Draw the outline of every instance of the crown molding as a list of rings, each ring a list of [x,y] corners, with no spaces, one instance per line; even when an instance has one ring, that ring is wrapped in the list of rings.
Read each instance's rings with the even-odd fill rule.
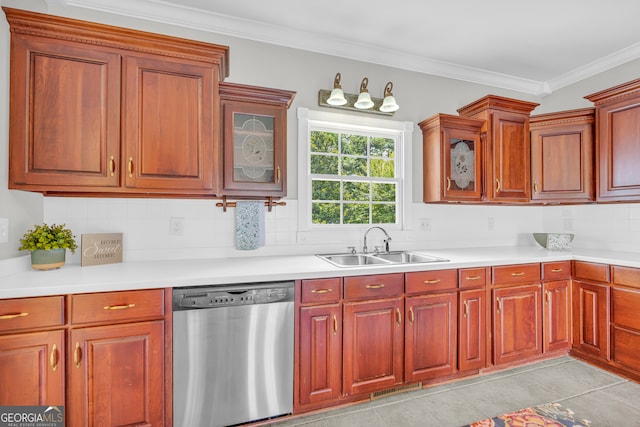
[[[549,95],[554,91],[622,64],[640,58],[640,43],[636,44],[576,69],[546,81],[538,81],[437,60],[409,53],[351,41],[335,36],[319,35],[304,31],[284,28],[260,22],[173,4],[160,0],[45,0],[48,5],[62,7],[72,6],[190,28],[235,37],[361,61],[411,71],[500,88],[538,96]]]

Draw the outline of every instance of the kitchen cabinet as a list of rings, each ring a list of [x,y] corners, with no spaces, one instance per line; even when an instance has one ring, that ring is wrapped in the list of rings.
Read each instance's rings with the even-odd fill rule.
[[[488,95],[457,110],[460,116],[483,120],[484,124],[482,131],[485,136],[483,158],[484,200],[491,202],[502,202],[509,203],[530,202],[530,147],[529,114],[539,104],[492,95]]]
[[[217,185],[215,170],[215,150],[219,143],[218,80],[226,75],[227,47],[7,8],[3,8],[11,28],[11,75],[9,188],[54,194],[77,193],[134,194],[213,195]]]
[[[640,321],[638,314],[640,307],[640,269],[627,267],[613,266],[612,271],[611,306],[611,362],[617,367],[633,372],[637,379],[640,375]]]
[[[449,376],[457,371],[457,270],[442,270],[438,271],[416,272],[406,273],[405,326],[405,339],[404,376],[405,382],[413,382],[429,380]]]
[[[160,426],[165,425],[165,414],[167,402],[165,398],[165,297],[163,289],[75,295],[70,296],[70,327],[68,352],[70,356],[67,416],[70,426],[123,425],[139,425]]]
[[[610,271],[608,265],[578,261],[573,261],[572,303],[573,307],[573,341],[572,352],[594,357],[599,360],[609,360],[610,354],[609,342],[610,302]]]
[[[373,392],[393,387],[403,382],[404,318],[403,296],[404,274],[384,274],[344,278],[343,345],[343,394],[348,395]]]
[[[511,362],[521,361],[527,358],[536,356],[542,353],[542,317],[540,271],[540,264],[523,264],[510,266],[498,266],[492,268],[493,282],[493,352],[494,364],[498,365]]]
[[[481,130],[485,121],[444,114],[438,114],[419,123],[423,136],[423,199],[424,203],[435,202],[464,201],[482,201],[482,153]]]
[[[595,103],[596,125],[596,200],[600,202],[633,201],[640,201],[640,171],[637,166],[640,161],[640,139],[638,127],[640,120],[640,78],[584,97]]]
[[[571,294],[570,286],[571,272],[571,265],[569,261],[562,261],[560,262],[551,262],[542,264],[542,270],[543,278],[542,289],[544,301],[543,306],[543,324],[544,328],[543,335],[543,352],[547,353],[555,350],[568,351],[570,344]]]
[[[594,108],[572,110],[533,116],[530,117],[531,141],[531,175],[532,187],[531,200],[539,202],[565,202],[569,203],[590,202],[594,200],[593,170],[594,166],[593,154],[594,136]]]
[[[487,310],[487,298],[486,279],[487,273],[485,268],[468,268],[459,270],[459,295],[458,318],[458,368],[460,372],[477,371],[487,366],[487,319],[491,317]]]
[[[296,92],[228,83],[221,83],[219,89],[222,113],[223,133],[223,171],[221,195],[235,197],[284,197],[286,193],[286,166],[287,112]]]
[[[0,406],[35,406],[42,405],[61,406],[65,405],[65,364],[64,297],[60,296],[0,300],[0,378]]]
[[[297,313],[298,317],[297,348],[296,356],[298,360],[295,364],[298,371],[296,375],[295,411],[310,409],[329,405],[340,397],[342,388],[342,278],[331,278],[327,279],[310,279],[297,282],[299,299]]]

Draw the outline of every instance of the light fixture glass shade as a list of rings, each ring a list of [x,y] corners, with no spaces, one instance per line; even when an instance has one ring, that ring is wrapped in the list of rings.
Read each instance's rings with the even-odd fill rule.
[[[370,94],[367,92],[361,92],[359,95],[354,107],[360,109],[368,109],[372,107],[373,107],[374,103],[371,98]]]
[[[393,95],[389,95],[384,98],[384,99],[382,104],[380,108],[380,111],[385,112],[393,112],[398,110],[399,106],[396,102],[395,98]]]
[[[399,105],[397,104],[392,92],[393,84],[392,82],[388,82],[384,89],[384,97],[383,102],[379,110],[382,112],[393,112],[399,110]]]
[[[327,104],[339,106],[344,105],[347,103],[347,99],[345,97],[342,89],[340,88],[334,88],[331,92],[330,97],[326,100]]]

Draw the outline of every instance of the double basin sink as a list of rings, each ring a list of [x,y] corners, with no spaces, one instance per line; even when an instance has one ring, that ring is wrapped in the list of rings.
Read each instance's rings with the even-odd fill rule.
[[[334,254],[316,255],[319,257],[339,267],[352,267],[363,266],[382,265],[428,263],[439,262],[445,262],[449,261],[448,259],[436,257],[416,252],[408,251],[392,251],[388,252],[381,252],[362,254],[364,253],[352,253]]]

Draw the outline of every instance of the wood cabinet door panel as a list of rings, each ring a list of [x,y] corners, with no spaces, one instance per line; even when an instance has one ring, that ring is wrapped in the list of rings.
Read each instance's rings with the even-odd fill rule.
[[[476,370],[486,367],[486,300],[486,293],[485,289],[479,289],[475,290],[465,290],[460,292],[460,300],[458,320],[459,326],[458,355],[458,366],[460,371]]]
[[[640,371],[640,332],[636,330],[625,329],[614,325],[612,328],[612,341],[611,358],[614,362],[636,371]]]
[[[640,120],[640,101],[632,104],[618,107],[605,107],[599,111],[599,119],[602,126],[600,137],[602,138],[600,149],[600,198],[618,194],[622,196],[640,196],[640,172],[637,167],[640,157],[640,128],[638,124]]]
[[[46,405],[51,406],[65,406],[65,363],[64,330],[51,331],[0,336],[0,401],[0,406],[11,406],[15,405],[28,406]]]
[[[120,121],[119,109],[120,101],[120,55],[98,48],[89,50],[75,43],[13,35],[12,42],[10,156],[10,185],[65,186],[119,186],[117,165],[119,161]]]
[[[405,276],[401,273],[393,273],[391,274],[370,275],[347,277],[344,278],[344,297],[351,300],[362,299],[373,299],[391,297],[402,295],[405,283]]]
[[[540,281],[540,264],[535,263],[531,264],[525,264],[501,266],[492,267],[492,283],[495,285],[510,285],[532,283]]]
[[[405,285],[407,294],[422,293],[456,289],[458,285],[458,272],[454,269],[448,270],[441,270],[405,273]]]
[[[542,264],[542,280],[546,281],[550,281],[567,280],[571,278],[571,261],[560,261],[558,262],[546,262]]]
[[[542,323],[541,319],[542,313],[540,284],[535,285],[527,285],[498,289],[494,289],[494,310],[494,363],[499,364],[513,361],[517,361],[542,353]]]
[[[69,348],[71,363],[69,369],[70,390],[68,406],[69,425],[75,427],[89,427],[105,425],[122,426],[128,425],[151,426],[164,426],[164,387],[165,383],[164,368],[164,321],[154,321],[110,326],[77,329],[71,330]]]
[[[406,298],[405,341],[405,382],[413,382],[445,376],[455,373],[456,368],[457,326],[457,293],[449,293],[410,297]]]
[[[150,290],[141,290],[84,294],[77,294],[69,296],[70,300],[70,313],[71,323],[77,325],[95,323],[115,323],[127,321],[164,317],[164,289],[152,289]]]
[[[344,303],[343,354],[343,394],[347,395],[377,391],[402,383],[403,379],[403,350],[404,346],[403,333],[403,302],[402,298]]]
[[[544,282],[543,287],[544,303],[543,307],[544,313],[543,319],[544,331],[543,335],[544,341],[544,352],[568,348],[570,340],[570,319],[571,309],[570,305],[571,299],[569,281],[556,281],[554,282]]]
[[[38,328],[48,328],[58,326],[63,326],[65,322],[64,309],[64,296],[51,296],[49,297],[17,298],[0,300],[0,332],[23,330]]]
[[[639,314],[640,308],[640,291],[618,288],[611,288],[612,298],[612,322],[616,325],[621,326],[640,331],[640,318]]]
[[[492,199],[496,201],[529,201],[530,197],[530,141],[528,123],[528,116],[497,111],[493,113],[493,161],[494,181],[486,184],[493,187],[489,194],[493,195]]]
[[[573,309],[573,346],[586,353],[608,360],[610,355],[609,348],[609,312],[610,290],[609,286],[605,284],[587,283],[574,280],[572,293]]]
[[[125,152],[122,161],[126,168],[124,181],[127,187],[169,190],[213,190],[214,117],[214,107],[212,102],[215,98],[217,68],[200,63],[178,62],[168,58],[138,57],[126,57],[124,69],[124,128],[123,132]]]
[[[299,380],[300,388],[300,403],[306,404],[335,399],[340,396],[342,375],[342,313],[340,304],[306,307],[300,308],[300,376]]]

